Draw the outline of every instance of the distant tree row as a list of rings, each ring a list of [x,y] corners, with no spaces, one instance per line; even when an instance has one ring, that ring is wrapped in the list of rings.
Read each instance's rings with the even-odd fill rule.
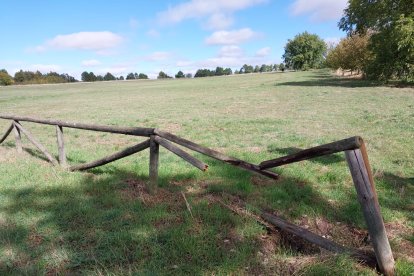
[[[215,70],[203,69],[199,69],[197,70],[195,75],[194,76],[195,78],[200,77],[218,76],[229,75],[233,74],[233,72],[231,68],[216,67],[216,69]]]
[[[257,65],[253,67],[252,65],[244,64],[240,69],[235,71],[235,74],[239,74],[258,73],[268,72],[279,71],[283,71],[285,70],[285,66],[282,62],[281,64],[269,64],[271,65],[262,64],[261,66]]]
[[[3,68],[0,72],[0,85],[24,84],[40,84],[55,83],[59,83],[78,82],[75,78],[67,74],[59,74],[55,72],[51,72],[44,74],[38,71],[34,72],[30,71],[25,71],[21,70],[15,73],[14,78]]]
[[[146,74],[142,73],[132,73],[132,72],[128,74],[127,73],[126,80],[139,79],[148,79],[148,76]]]
[[[124,76],[116,77],[112,74],[109,72],[107,72],[104,76],[100,75],[96,75],[92,72],[90,72],[84,71],[81,75],[81,80],[85,82],[105,81],[124,80]]]

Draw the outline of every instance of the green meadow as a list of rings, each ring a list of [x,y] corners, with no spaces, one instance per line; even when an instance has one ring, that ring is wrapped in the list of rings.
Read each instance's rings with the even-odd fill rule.
[[[69,172],[49,164],[38,150],[23,137],[24,153],[17,154],[12,134],[0,147],[0,275],[77,274],[100,275],[181,275],[376,275],[374,270],[345,256],[335,256],[292,237],[269,231],[250,216],[237,214],[225,207],[245,202],[245,209],[252,213],[262,209],[272,211],[286,219],[346,246],[363,249],[370,248],[365,224],[343,153],[283,166],[274,170],[282,176],[277,180],[271,180],[194,153],[196,157],[209,165],[208,172],[201,172],[165,149],[160,149],[159,187],[154,194],[148,194],[144,188],[148,178],[149,150],[144,151],[121,160],[86,172]],[[396,261],[397,275],[412,275],[414,264],[414,89],[387,86],[372,82],[335,77],[329,71],[318,71],[253,74],[178,80],[148,80],[0,87],[0,113],[105,125],[155,127],[255,164],[306,148],[357,135],[362,136],[366,142],[384,220]],[[71,129],[63,129],[69,164],[89,162],[144,140],[143,138]],[[53,154],[57,155],[55,127],[22,122]],[[0,130],[5,131],[11,122],[0,119]],[[191,209],[190,213],[181,192],[185,194]]]

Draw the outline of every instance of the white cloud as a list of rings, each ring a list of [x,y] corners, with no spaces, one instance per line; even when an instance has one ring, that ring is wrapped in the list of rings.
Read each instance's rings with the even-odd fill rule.
[[[212,69],[218,66],[222,67],[239,68],[244,64],[258,65],[265,64],[272,64],[279,61],[273,60],[267,56],[247,55],[239,46],[233,45],[224,45],[218,52],[216,56],[202,60],[196,61],[192,61],[186,60],[177,62],[176,65],[186,72],[190,72],[194,73],[197,69],[204,68],[210,68]]]
[[[168,59],[173,55],[169,52],[157,51],[159,52],[154,52],[151,54],[145,57],[145,60],[150,61],[163,61]]]
[[[91,60],[83,60],[82,63],[83,66],[92,67],[100,65],[101,63],[100,61],[93,59],[89,59]]]
[[[264,57],[269,56],[271,52],[271,48],[269,47],[265,47],[260,49],[256,52],[256,56],[260,57]]]
[[[234,45],[227,45],[225,46],[224,46],[219,50],[218,57],[240,57],[244,55],[244,51],[238,46]]]
[[[222,13],[213,13],[209,18],[205,26],[207,29],[211,29],[216,30],[214,29],[222,30],[227,28],[233,25],[234,21],[233,17],[229,15],[226,15]]]
[[[121,44],[123,40],[121,36],[111,32],[107,31],[100,32],[81,32],[64,35],[58,35],[52,39],[49,40],[42,45],[35,47],[33,51],[44,51],[48,49],[65,49],[86,50],[90,50],[95,51],[99,53],[105,53]]]
[[[343,15],[343,11],[347,6],[348,0],[296,0],[291,6],[291,10],[292,14],[296,16],[303,15],[309,15],[311,20],[314,21],[337,20]]]
[[[113,66],[100,69],[98,72],[99,73],[103,75],[109,72],[114,75],[116,76],[120,76],[121,75],[126,74],[132,71],[132,68],[130,67],[120,65],[118,66]]]
[[[254,32],[249,28],[244,28],[242,29],[230,31],[217,31],[215,32],[210,36],[206,38],[205,42],[210,45],[234,45],[242,43],[250,40],[258,36],[258,34]]]
[[[62,68],[61,66],[53,64],[32,64],[34,65],[29,65],[26,70],[35,71],[39,71],[42,73],[57,72],[61,70]]]
[[[229,27],[233,22],[231,14],[238,10],[242,10],[261,3],[267,2],[267,0],[211,0],[207,1],[203,0],[191,0],[168,8],[168,9],[158,14],[158,21],[164,24],[177,23],[187,19],[198,19],[208,17],[211,24],[210,28],[216,27],[220,29],[224,27]],[[224,20],[220,25],[219,19]]]

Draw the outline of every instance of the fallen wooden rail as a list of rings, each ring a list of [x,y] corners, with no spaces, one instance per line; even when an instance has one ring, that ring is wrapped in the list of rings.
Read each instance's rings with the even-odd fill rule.
[[[394,275],[394,260],[381,213],[371,169],[365,144],[361,137],[356,136],[350,138],[303,150],[296,153],[274,159],[261,162],[259,166],[262,169],[272,168],[283,165],[339,152],[344,152],[357,194],[372,242],[379,270],[386,275]],[[313,240],[313,236],[310,241],[323,247],[322,240],[318,238]],[[273,222],[283,227],[283,223],[273,217]],[[288,229],[292,230],[293,225],[285,225]],[[270,216],[267,214],[262,215],[269,220]],[[312,235],[303,238],[309,239]]]
[[[284,232],[297,236],[309,242],[334,253],[343,254],[348,254],[352,257],[369,265],[375,267],[376,263],[375,256],[374,256],[368,252],[365,252],[342,246],[326,238],[320,236],[306,229],[291,223],[273,214],[263,212],[261,215],[262,219]]]

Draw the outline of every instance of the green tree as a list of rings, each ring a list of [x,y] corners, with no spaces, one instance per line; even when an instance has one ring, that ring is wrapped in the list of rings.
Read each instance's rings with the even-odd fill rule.
[[[175,76],[175,78],[185,78],[185,75],[184,74],[181,70],[179,71],[178,72]]]
[[[327,45],[318,35],[305,32],[295,36],[292,40],[288,40],[288,41],[285,47],[285,52],[283,56],[285,63],[287,67],[292,68],[296,70],[304,70],[321,67],[324,61],[324,56],[327,50]]]
[[[280,63],[278,68],[279,68],[280,71],[284,72],[285,70],[285,65],[282,63]]]
[[[254,71],[254,70],[253,66],[245,64],[244,64],[242,68],[240,69],[239,73],[241,74],[245,73],[245,74],[249,73],[253,73]]]
[[[116,80],[115,76],[113,75],[109,72],[107,72],[104,77],[103,76],[104,81],[109,81]]]
[[[9,85],[13,84],[14,82],[13,78],[11,77],[5,69],[1,69],[3,70],[0,70],[0,85],[6,86]]]
[[[226,75],[232,75],[232,73],[233,73],[231,68],[225,68],[223,72],[225,76]]]
[[[344,16],[339,23],[339,28],[348,32],[349,35],[356,33],[362,34],[371,33],[369,48],[373,54],[373,58],[366,68],[366,73],[369,78],[382,80],[399,79],[410,81],[414,81],[414,5],[412,0],[383,0],[379,1],[363,0],[349,0],[348,6],[345,10]]]
[[[367,65],[371,62],[372,58],[372,52],[368,49],[369,41],[369,35],[361,35],[355,34],[341,40],[338,45],[328,51],[326,62],[327,66],[333,69],[351,70],[351,74],[356,71],[358,75],[361,72],[365,72]]]
[[[148,79],[148,76],[146,74],[142,73],[140,73],[137,78],[140,79]]]
[[[171,76],[169,76],[165,73],[162,71],[160,71],[158,76],[157,79],[164,79],[171,78]]]
[[[130,72],[132,73],[127,74],[126,78],[127,80],[136,79],[134,73]]]

